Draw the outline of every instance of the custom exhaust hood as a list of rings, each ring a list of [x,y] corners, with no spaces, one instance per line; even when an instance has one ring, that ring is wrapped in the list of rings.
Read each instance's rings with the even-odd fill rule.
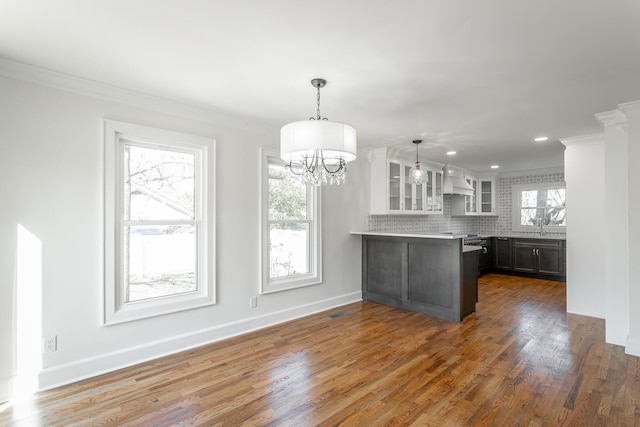
[[[443,169],[443,190],[444,194],[455,195],[473,196],[474,192],[473,187],[465,180],[464,172],[460,169],[455,167],[450,164],[446,164]]]

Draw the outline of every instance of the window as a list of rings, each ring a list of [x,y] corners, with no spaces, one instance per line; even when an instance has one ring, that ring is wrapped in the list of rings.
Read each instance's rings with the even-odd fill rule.
[[[514,204],[513,215],[513,231],[535,231],[556,232],[565,233],[566,226],[565,184],[561,182],[559,183],[552,183],[517,185],[513,185],[513,200]]]
[[[321,283],[320,203],[320,187],[305,184],[297,177],[285,170],[285,164],[276,153],[262,149],[261,154],[261,198],[262,294]]]
[[[105,121],[105,324],[113,324],[209,305],[215,303],[214,280],[215,241],[214,236],[214,160],[215,140],[109,120]]]

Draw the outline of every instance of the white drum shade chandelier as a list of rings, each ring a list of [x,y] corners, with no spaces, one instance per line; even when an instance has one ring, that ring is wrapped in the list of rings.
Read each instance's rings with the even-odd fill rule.
[[[285,167],[295,175],[300,176],[305,183],[314,185],[333,184],[339,185],[345,183],[346,173],[346,164],[356,158],[357,150],[357,134],[355,128],[347,124],[331,121],[320,116],[320,89],[326,85],[326,79],[315,78],[310,82],[317,90],[317,117],[312,117],[308,120],[289,123],[281,128],[281,142],[280,146],[281,158],[287,163]]]

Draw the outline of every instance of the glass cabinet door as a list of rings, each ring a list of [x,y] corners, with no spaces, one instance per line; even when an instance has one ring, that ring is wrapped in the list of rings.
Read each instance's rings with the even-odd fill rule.
[[[427,175],[428,181],[426,184],[426,203],[425,210],[428,212],[434,212],[434,196],[433,192],[434,182],[433,176],[434,174],[432,170],[427,170],[426,177]]]
[[[412,187],[411,178],[411,166],[407,165],[403,165],[404,173],[404,201],[403,208],[405,211],[409,211],[414,210],[413,203]]]
[[[421,184],[417,185],[413,185],[414,194],[413,198],[414,200],[414,210],[416,211],[420,211],[420,212],[424,211],[424,199],[423,195],[424,193],[423,188],[425,187]]]
[[[403,165],[404,171],[404,176],[403,187],[404,191],[403,198],[404,201],[403,206],[403,211],[411,211],[420,212],[424,211],[423,186],[422,184],[413,184],[411,174],[412,166],[408,165]]]
[[[477,213],[477,180],[472,178],[466,178],[466,180],[473,188],[473,195],[469,196],[465,196],[465,211],[467,214],[472,213]]]
[[[435,183],[434,184],[434,194],[433,198],[434,202],[433,209],[434,212],[443,212],[443,171],[435,171],[434,174]]]
[[[493,182],[488,180],[480,180],[480,213],[492,213],[494,209],[492,200],[493,188]]]
[[[399,162],[389,161],[388,166],[388,209],[391,211],[400,211],[400,204],[401,200],[400,196],[401,188],[401,166]]]

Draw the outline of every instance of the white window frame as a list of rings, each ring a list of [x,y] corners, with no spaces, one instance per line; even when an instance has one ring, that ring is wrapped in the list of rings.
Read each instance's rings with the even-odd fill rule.
[[[512,231],[531,232],[540,232],[540,226],[534,225],[521,225],[520,222],[522,195],[522,191],[534,190],[565,189],[566,192],[566,182],[550,182],[546,183],[517,184],[512,186],[512,199],[513,203],[512,208]],[[548,233],[566,233],[566,226],[550,226],[552,227],[543,226],[543,230]]]
[[[260,224],[261,270],[261,286],[260,293],[265,294],[314,285],[322,283],[322,256],[321,233],[321,186],[308,185],[307,219],[309,223],[309,249],[308,253],[309,273],[274,279],[269,278],[270,262],[270,241],[269,200],[269,163],[275,163],[285,164],[276,150],[260,148],[260,192],[261,220]]]
[[[216,253],[215,238],[215,139],[176,132],[117,121],[104,119],[105,141],[105,249],[104,314],[103,325],[111,325],[215,304]],[[122,251],[121,242],[121,231],[123,227],[121,196],[123,185],[122,152],[125,143],[160,149],[172,149],[194,153],[196,158],[196,217],[198,242],[197,247],[197,291],[130,302],[125,302],[120,263]]]

